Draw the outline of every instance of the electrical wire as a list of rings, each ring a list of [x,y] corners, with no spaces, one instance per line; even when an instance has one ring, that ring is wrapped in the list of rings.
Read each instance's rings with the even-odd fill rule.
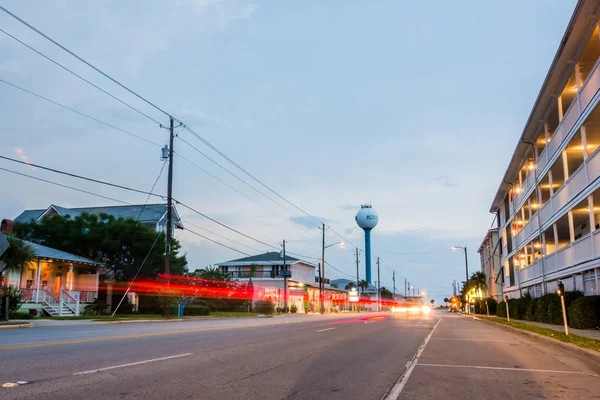
[[[343,272],[338,269],[330,263],[327,261],[325,261],[325,264],[332,268],[336,271],[341,274],[349,277],[353,279],[356,277],[349,274]]]
[[[88,181],[95,183],[117,188],[121,189],[151,196],[159,197],[164,199],[164,196],[132,188],[95,179],[51,168],[47,167],[41,165],[19,160],[4,156],[0,155],[0,159],[2,159],[13,162],[37,168],[72,177]]]
[[[159,122],[145,113],[134,107],[103,89],[56,61],[15,37],[4,30],[0,29],[1,32],[15,40],[28,48],[51,62],[85,82],[129,108],[145,117],[161,126],[160,122]],[[17,17],[1,6],[0,5],[0,9],[1,9],[17,19],[24,23],[29,27],[42,34],[34,28]],[[57,43],[53,41],[55,44]]]
[[[121,132],[158,147],[161,148],[163,147],[159,144],[151,141],[147,139],[140,136],[117,127],[111,124],[94,117],[62,104],[31,91],[12,83],[0,78],[0,82],[22,91],[43,100],[84,117],[104,125]]]
[[[157,110],[170,117],[171,115],[140,95],[127,87],[101,70],[90,63],[70,50],[36,28],[11,12],[4,7],[0,6],[0,9],[24,25],[71,55],[108,79]],[[148,118],[159,124],[161,124],[149,117],[145,116]]]
[[[247,253],[229,246],[212,239],[209,238],[194,231],[189,229],[190,228],[185,228],[185,230],[202,238],[209,241],[239,253],[243,254],[247,256],[251,256],[251,255]]]
[[[186,225],[190,225],[196,227],[196,228],[209,233],[226,240],[230,241],[239,245],[250,249],[257,252],[261,252],[262,250],[257,249],[250,246],[248,246],[242,243],[227,237],[223,236],[211,231],[201,227],[193,223],[192,223],[188,220],[183,220],[183,221]]]
[[[143,212],[147,205],[150,198],[153,193],[156,186],[164,170],[166,163],[167,165],[167,160],[165,160],[157,177],[150,191],[142,208],[136,219],[136,223],[140,218]]]
[[[92,192],[70,186],[51,181],[26,174],[4,168],[0,168],[0,170],[26,177],[36,180],[51,184],[76,191],[92,195],[97,197],[102,198],[123,204],[129,205],[133,205],[133,204],[109,197]]]

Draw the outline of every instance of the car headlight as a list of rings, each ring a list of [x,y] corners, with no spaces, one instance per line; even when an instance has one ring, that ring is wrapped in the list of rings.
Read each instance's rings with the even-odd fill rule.
[[[427,306],[422,306],[421,309],[422,312],[427,314],[431,311],[431,307]]]

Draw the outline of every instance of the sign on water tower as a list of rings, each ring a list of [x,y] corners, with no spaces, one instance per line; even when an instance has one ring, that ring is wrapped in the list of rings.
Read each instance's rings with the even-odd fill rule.
[[[356,222],[360,228],[364,229],[365,235],[365,278],[368,283],[371,283],[371,256],[370,235],[370,231],[377,226],[378,222],[378,216],[370,204],[363,204],[360,209],[355,218]]]

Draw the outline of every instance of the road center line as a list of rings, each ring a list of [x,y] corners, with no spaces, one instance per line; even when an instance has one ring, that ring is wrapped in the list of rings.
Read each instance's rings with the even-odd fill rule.
[[[324,328],[326,329],[322,329],[315,331],[318,332],[322,332],[337,329],[335,328]]]
[[[551,370],[539,369],[529,369],[521,368],[501,367],[480,366],[472,365],[458,365],[440,364],[418,363],[413,363],[413,365],[429,367],[457,368],[471,368],[478,369],[501,370],[511,371],[530,372],[558,373],[563,374],[568,374],[591,375],[584,372],[578,371]]]
[[[384,398],[384,400],[394,400],[398,399],[409,378],[418,362],[420,357],[433,334],[435,330],[438,326],[442,320],[442,318],[440,318],[431,331],[420,346],[412,360],[407,364],[407,368],[401,376],[397,382],[392,388],[388,394]]]
[[[73,374],[74,376],[78,375],[82,375],[94,373],[109,370],[126,367],[140,365],[160,361],[189,356],[194,353],[186,353],[177,355],[158,358],[147,360],[131,363],[107,367],[91,370],[79,372]]]
[[[508,340],[488,339],[480,339],[460,338],[451,338],[435,337],[437,338],[432,338],[432,340],[440,340],[461,341],[469,341],[490,342],[501,342],[510,343],[514,343],[516,342],[512,340]]]

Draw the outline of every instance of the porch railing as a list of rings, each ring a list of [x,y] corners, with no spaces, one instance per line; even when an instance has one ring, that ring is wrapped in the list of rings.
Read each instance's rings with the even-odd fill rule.
[[[63,304],[76,314],[77,317],[79,315],[80,305],[80,300],[75,297],[71,295],[67,289],[62,289],[60,293],[60,299],[62,304]]]

